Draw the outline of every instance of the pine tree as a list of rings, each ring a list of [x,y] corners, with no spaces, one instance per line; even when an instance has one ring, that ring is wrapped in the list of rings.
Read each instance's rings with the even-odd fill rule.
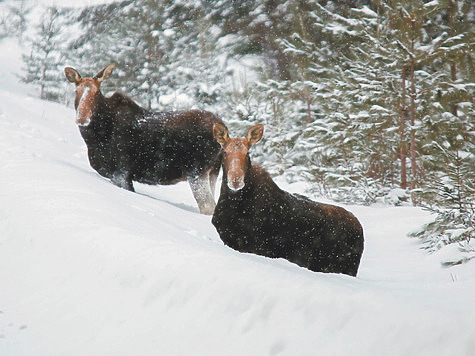
[[[173,40],[170,62],[167,68],[168,87],[167,94],[173,99],[183,97],[183,101],[172,100],[167,103],[161,99],[159,103],[163,109],[181,109],[196,107],[218,110],[220,99],[223,93],[227,74],[226,69],[227,54],[226,45],[220,44],[221,29],[213,24],[205,8],[200,3],[192,7],[179,10],[175,8],[172,12],[187,13],[186,19],[177,20],[174,32],[176,36]]]
[[[475,178],[474,174],[475,154],[473,129],[475,113],[473,99],[474,86],[473,67],[470,48],[473,41],[473,31],[471,31],[470,9],[473,5],[468,1],[445,1],[436,22],[437,26],[440,30],[440,46],[443,56],[437,58],[432,65],[440,74],[436,92],[430,105],[437,114],[431,116],[428,122],[428,140],[424,148],[426,153],[425,164],[428,174],[427,183],[420,192],[420,198],[424,206],[435,214],[434,220],[412,235],[421,238],[429,250],[434,251],[450,244],[457,243],[462,254],[458,260],[443,262],[448,265],[463,263],[475,257],[475,248],[472,241],[475,236],[474,215]]]
[[[32,6],[27,6],[27,1],[21,0],[18,4],[9,6],[7,14],[3,14],[0,23],[6,32],[5,35],[13,35],[17,37],[20,43],[22,43],[24,33],[27,27],[27,17],[33,8]]]
[[[183,109],[204,101],[211,105],[217,98],[222,75],[215,74],[220,68],[215,50],[219,29],[213,27],[202,4],[160,0],[161,1],[142,0],[138,1],[95,7],[80,14],[81,23],[86,27],[86,33],[71,44],[71,53],[75,53],[70,59],[72,63],[87,60],[80,65],[87,70],[97,71],[97,68],[88,69],[91,63],[105,65],[111,62],[117,63],[116,76],[109,82],[109,86],[117,88],[127,93],[147,108],[166,109]],[[189,98],[183,104],[176,103],[179,97]]]
[[[116,64],[116,71],[105,89],[114,87],[130,95],[144,106],[151,108],[161,94],[160,85],[160,75],[165,71],[168,49],[166,45],[170,42],[165,33],[164,1],[145,1],[97,6],[83,11],[79,16],[79,20],[84,27],[84,34],[70,44],[70,61],[84,71],[94,73],[111,62]]]
[[[21,79],[26,83],[31,83],[39,87],[41,99],[58,100],[63,86],[63,81],[59,73],[59,65],[61,62],[61,55],[60,44],[57,39],[60,34],[60,27],[58,19],[58,12],[56,8],[52,7],[46,10],[42,17],[40,22],[36,28],[36,32],[33,38],[29,40],[31,49],[29,54],[23,55],[24,69],[24,77]]]
[[[320,182],[325,181],[327,187],[333,185],[345,196],[344,190],[351,190],[354,199],[355,190],[362,192],[359,196],[364,201],[371,202],[398,184],[403,188],[422,188],[425,184],[427,147],[434,137],[431,133],[434,121],[446,115],[441,105],[434,105],[437,92],[443,92],[445,72],[432,64],[447,55],[447,46],[452,40],[432,26],[434,19],[445,9],[436,3],[424,5],[421,1],[401,2],[396,1],[388,2],[373,2],[373,10],[367,7],[352,10],[344,17],[316,4],[310,16],[315,20],[309,30],[299,32],[283,42],[286,52],[293,57],[295,86],[313,87],[314,119],[301,134],[302,149],[313,145],[311,161],[315,167],[309,171]],[[460,53],[464,46],[451,46],[450,52]],[[409,186],[406,173],[407,158],[410,162]],[[317,34],[317,38],[311,38],[310,33]]]
[[[320,192],[342,200],[347,198],[369,202],[375,200],[375,195],[368,186],[374,185],[375,180],[368,174],[370,163],[374,170],[378,165],[373,162],[376,155],[368,154],[368,148],[375,146],[367,143],[368,138],[381,143],[388,143],[376,132],[369,135],[369,130],[377,128],[368,124],[368,115],[378,116],[386,112],[382,106],[371,105],[369,90],[381,91],[375,78],[379,74],[374,71],[368,73],[368,67],[351,51],[351,47],[358,47],[364,35],[362,26],[374,26],[375,20],[370,17],[367,24],[353,19],[347,19],[315,3],[309,17],[314,21],[311,25],[300,26],[300,31],[292,36],[289,40],[283,41],[286,53],[292,56],[293,67],[291,70],[297,80],[289,86],[295,90],[294,98],[300,98],[302,105],[301,111],[307,119],[301,123],[305,128],[296,143],[296,150],[307,151],[307,176],[313,176]],[[350,188],[352,192],[351,196],[347,193]],[[299,15],[301,24],[303,15]],[[354,194],[357,190],[362,194]],[[363,167],[366,160],[367,167]]]
[[[2,12],[1,14],[0,12],[0,40],[8,36],[9,35],[8,22],[8,16],[6,12]]]
[[[475,173],[473,169],[475,162],[475,149],[469,145],[465,146],[472,151],[453,150],[449,147],[438,147],[445,160],[444,172],[432,186],[432,190],[425,193],[430,195],[425,207],[436,215],[434,220],[411,235],[422,240],[429,251],[435,251],[449,244],[458,244],[461,255],[457,260],[443,261],[444,265],[454,265],[467,262],[475,257],[475,200]]]

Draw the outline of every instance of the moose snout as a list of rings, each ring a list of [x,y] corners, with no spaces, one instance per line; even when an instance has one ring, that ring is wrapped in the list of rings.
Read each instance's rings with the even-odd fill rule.
[[[86,119],[88,120],[81,120],[83,121],[76,120],[76,124],[79,126],[84,127],[88,126],[90,122],[90,119]]]
[[[229,188],[233,191],[238,191],[244,187],[244,182],[245,172],[243,168],[243,163],[241,159],[233,158],[229,164],[227,172],[227,184]]]
[[[235,176],[228,180],[228,187],[233,191],[237,191],[243,188],[244,186],[244,182],[243,178],[239,176]]]
[[[79,108],[77,112],[76,123],[79,126],[88,126],[91,120],[91,118],[93,114],[90,110],[81,110],[81,108]]]

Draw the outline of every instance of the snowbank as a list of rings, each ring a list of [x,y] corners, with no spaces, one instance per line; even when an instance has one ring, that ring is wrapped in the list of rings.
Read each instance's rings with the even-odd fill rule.
[[[417,241],[407,238],[406,234],[430,220],[428,214],[414,207],[388,208],[347,207],[361,220],[365,230],[365,250],[357,279],[342,275],[314,273],[283,260],[274,260],[233,251],[222,244],[208,217],[200,215],[188,186],[184,184],[157,187],[138,185],[136,194],[115,187],[88,166],[85,146],[74,123],[75,111],[60,105],[38,100],[26,95],[27,88],[11,90],[4,65],[0,63],[0,355],[350,355],[469,355],[475,348],[475,312],[473,306],[475,287],[474,263],[443,269],[437,259],[421,250]],[[302,185],[290,186],[278,181],[287,190],[303,192]]]

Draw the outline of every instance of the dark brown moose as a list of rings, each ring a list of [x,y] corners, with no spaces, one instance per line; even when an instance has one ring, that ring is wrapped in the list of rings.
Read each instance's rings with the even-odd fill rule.
[[[249,152],[250,147],[262,138],[264,126],[258,125],[251,127],[244,138],[230,138],[227,128],[218,122],[214,127],[214,136],[224,150],[223,166],[223,177],[220,196],[211,221],[225,244],[238,251],[252,253],[274,258],[283,258],[316,272],[324,272],[343,273],[356,277],[363,249],[363,228],[354,215],[340,207],[314,202],[303,196],[291,194],[280,189],[265,170],[257,164],[251,163]]]
[[[110,179],[117,186],[134,191],[133,181],[149,184],[173,184],[184,180],[188,181],[201,213],[211,215],[215,207],[214,190],[221,162],[221,147],[213,138],[213,124],[222,124],[222,120],[209,112],[196,110],[177,112],[158,112],[146,110],[124,95],[116,92],[110,97],[104,97],[100,90],[101,83],[111,76],[115,64],[110,64],[93,77],[82,78],[76,69],[65,67],[66,78],[76,85],[75,107],[77,115],[76,120],[81,134],[87,145],[90,164],[99,174]]]

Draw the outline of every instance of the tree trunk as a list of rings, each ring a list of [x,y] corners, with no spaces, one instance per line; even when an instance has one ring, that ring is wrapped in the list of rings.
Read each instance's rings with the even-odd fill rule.
[[[400,171],[401,178],[401,182],[400,184],[402,189],[407,189],[407,179],[406,164],[407,150],[405,142],[406,120],[407,113],[406,104],[406,77],[405,68],[402,69],[401,77],[402,91],[401,104],[400,127],[400,150],[401,172]]]
[[[410,112],[410,122],[411,128],[410,133],[411,141],[410,145],[411,167],[411,182],[410,186],[411,190],[416,189],[417,175],[416,148],[415,138],[416,134],[415,123],[415,100],[416,96],[415,81],[415,77],[414,73],[415,69],[415,43],[416,39],[415,28],[415,18],[411,23],[411,53],[410,70],[411,90],[410,101],[411,99]],[[414,204],[414,198],[413,201]]]
[[[311,113],[311,104],[309,99],[307,102],[307,122],[310,123],[312,122]]]
[[[40,83],[40,97],[41,99],[45,99],[45,88],[46,82],[45,84],[46,76],[46,64],[48,53],[46,53],[44,57],[44,60],[42,64],[41,74]]]
[[[410,115],[410,119],[411,129],[410,133],[411,139],[410,149],[411,161],[411,183],[410,188],[415,190],[417,178],[416,146],[415,143],[415,100],[416,94],[415,87],[414,68],[415,66],[414,59],[412,59],[410,68],[411,72],[410,74],[411,78],[411,92],[410,99],[411,97]]]
[[[451,71],[451,79],[454,84],[457,79],[457,68],[455,63],[451,63],[450,67]],[[452,103],[451,106],[451,112],[454,116],[458,116],[458,112],[457,105],[456,103]]]
[[[449,32],[450,36],[454,36],[455,34],[454,19],[456,15],[457,11],[457,8],[455,3],[451,0],[449,0],[448,3],[449,7],[448,12],[448,18]],[[452,61],[450,65],[451,79],[454,84],[457,79],[457,68],[455,62],[455,58],[452,58]],[[451,107],[451,112],[454,116],[458,116],[458,111],[457,104],[452,102]]]

